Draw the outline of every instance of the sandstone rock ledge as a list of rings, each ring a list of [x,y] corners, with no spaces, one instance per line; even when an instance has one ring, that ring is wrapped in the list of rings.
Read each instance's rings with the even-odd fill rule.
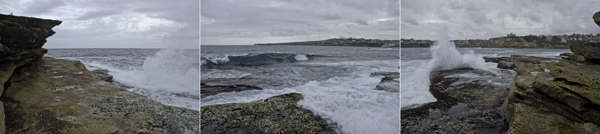
[[[1,98],[4,103],[4,108],[6,115],[6,133],[198,133],[199,111],[163,105],[144,96],[133,93],[104,81],[87,70],[83,64],[78,62],[45,57],[15,70],[11,78],[6,84],[4,93]]]
[[[297,102],[303,98],[301,94],[295,93],[289,93],[268,98],[261,102],[239,103],[201,106],[201,114],[202,118],[201,123],[201,130],[203,134],[218,134],[241,133],[318,133],[323,134],[332,133],[332,134],[336,133],[332,127],[323,119],[315,115],[310,111],[297,106]]]
[[[582,133],[586,134],[590,133],[600,133],[600,102],[600,64],[594,63],[598,61],[587,54],[583,54],[573,49],[583,46],[595,45],[595,43],[584,43],[570,46],[572,50],[576,54],[570,54],[564,59],[554,59],[526,56],[512,56],[506,59],[501,59],[500,63],[514,64],[514,69],[518,74],[515,79],[515,83],[511,85],[509,93],[502,106],[503,111],[507,121],[510,125],[508,133]]]

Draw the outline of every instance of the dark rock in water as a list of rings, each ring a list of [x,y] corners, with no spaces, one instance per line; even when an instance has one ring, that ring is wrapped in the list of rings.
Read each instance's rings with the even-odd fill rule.
[[[597,63],[600,63],[600,43],[596,42],[586,42],[584,43],[575,43],[570,46],[571,51],[575,54],[578,55],[580,55],[584,57],[585,61]]]
[[[500,61],[497,66],[497,68],[508,69],[512,69],[516,68],[516,64],[514,62],[506,61]]]
[[[514,77],[515,73],[509,70],[505,70],[495,73],[483,70],[471,69],[456,69],[452,70],[431,72],[431,82],[430,91],[437,100],[436,102],[428,103],[416,108],[404,109],[401,112],[401,119],[402,133],[502,133],[508,129],[508,124],[504,121],[503,114],[500,108],[504,99],[508,93],[508,86],[501,83],[511,83],[511,81],[506,79]]]
[[[310,111],[297,106],[297,102],[303,98],[301,94],[295,93],[289,93],[268,98],[262,102],[240,103],[225,104],[204,106],[201,107],[201,114],[202,118],[201,123],[202,129],[201,127],[202,134],[218,134],[241,133],[320,133],[325,134],[329,133],[333,134],[337,132],[334,129],[335,124],[329,124],[323,119],[315,115]]]
[[[487,62],[491,62],[498,63],[502,61],[506,61],[510,59],[509,57],[483,57],[484,61]]]
[[[91,71],[93,74],[97,76],[101,79],[108,82],[112,82],[113,80],[113,76],[107,73],[109,72],[109,71],[105,69],[99,69]]]
[[[229,85],[206,85],[205,83],[201,83],[201,96],[202,98],[213,95],[225,92],[236,92],[248,90],[262,90],[262,88],[256,86],[250,85],[239,84]]]
[[[381,81],[374,89],[381,90],[392,92],[399,92],[400,86],[400,84],[398,80],[395,79],[399,79],[399,72],[374,72],[370,74],[371,77],[376,76],[384,76]]]

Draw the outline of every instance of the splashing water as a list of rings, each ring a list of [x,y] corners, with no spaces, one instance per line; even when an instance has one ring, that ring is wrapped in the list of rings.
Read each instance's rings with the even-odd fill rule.
[[[466,54],[461,54],[456,48],[453,42],[450,41],[447,31],[447,27],[443,26],[437,34],[437,40],[430,49],[433,57],[428,63],[426,67],[417,69],[413,72],[401,72],[404,73],[410,73],[406,75],[412,77],[408,78],[403,78],[403,83],[412,83],[410,84],[401,84],[402,88],[401,89],[402,108],[413,108],[425,103],[437,101],[437,99],[429,92],[430,80],[429,76],[432,71],[447,70],[459,68],[473,68],[484,69],[486,68],[484,59],[480,57],[474,56],[472,51]]]

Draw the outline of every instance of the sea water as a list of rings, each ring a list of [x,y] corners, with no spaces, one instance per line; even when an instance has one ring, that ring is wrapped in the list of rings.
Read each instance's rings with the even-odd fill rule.
[[[323,46],[201,46],[201,81],[216,80],[238,79],[237,83],[260,86],[264,90],[250,90],[238,92],[228,92],[201,98],[201,105],[209,105],[231,103],[251,102],[282,94],[295,92],[302,94],[304,98],[298,104],[331,122],[336,123],[341,132],[351,134],[375,133],[390,134],[399,134],[399,93],[378,90],[374,89],[381,80],[381,76],[370,77],[371,72],[399,72],[399,48],[391,48],[345,47]]]
[[[199,49],[49,49],[47,56],[62,59],[73,60],[82,62],[89,70],[104,69],[109,70],[108,74],[112,75],[115,84],[121,86],[130,91],[143,95],[163,104],[186,108],[195,110],[199,110]]]

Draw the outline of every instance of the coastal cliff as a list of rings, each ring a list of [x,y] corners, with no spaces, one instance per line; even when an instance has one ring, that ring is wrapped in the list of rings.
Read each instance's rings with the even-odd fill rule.
[[[42,47],[47,38],[54,34],[53,27],[59,25],[61,21],[0,14],[0,74],[1,86],[0,133],[199,133],[199,111],[164,105],[154,101],[144,96],[131,92],[107,82],[88,70],[81,62],[43,57],[48,51]]]

